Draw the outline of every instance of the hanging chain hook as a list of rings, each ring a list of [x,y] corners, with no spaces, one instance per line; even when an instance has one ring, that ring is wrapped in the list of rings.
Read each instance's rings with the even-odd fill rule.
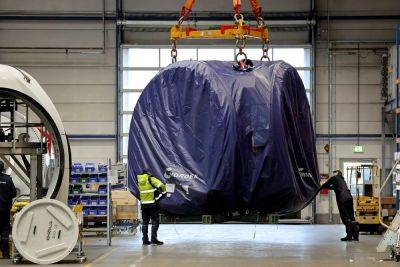
[[[240,13],[236,13],[235,15],[234,13],[234,18],[236,23],[243,22],[244,20],[244,16]]]
[[[177,49],[176,40],[171,40],[171,59],[172,63],[176,63],[177,61],[177,57],[178,53]]]
[[[247,61],[247,56],[245,52],[243,52],[243,48],[244,49],[246,45],[246,41],[245,38],[239,38],[237,39],[236,40],[236,47],[238,48],[238,52],[235,57],[235,59],[238,64],[239,64],[241,60],[242,62],[243,60]],[[245,58],[243,59],[239,59],[239,56],[243,56]]]
[[[263,61],[263,59],[267,59],[267,61],[271,61],[268,54],[269,50],[269,42],[263,42],[262,48],[263,54],[260,60]]]

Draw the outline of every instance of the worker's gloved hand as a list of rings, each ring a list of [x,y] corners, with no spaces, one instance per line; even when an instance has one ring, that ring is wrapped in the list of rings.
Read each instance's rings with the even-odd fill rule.
[[[172,172],[172,168],[167,168],[164,175],[166,179],[167,179],[171,178]]]

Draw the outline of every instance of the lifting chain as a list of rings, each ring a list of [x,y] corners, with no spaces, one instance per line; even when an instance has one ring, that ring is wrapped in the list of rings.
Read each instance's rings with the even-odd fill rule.
[[[171,40],[171,59],[172,63],[176,63],[177,61],[177,57],[178,53],[177,49],[176,40]]]
[[[264,42],[262,46],[263,55],[262,56],[260,60],[263,61],[265,59],[267,59],[267,61],[270,61],[269,54],[268,56],[269,48],[269,42]]]
[[[243,38],[240,38],[236,39],[236,47],[238,48],[238,52],[235,57],[236,62],[239,63],[244,60],[247,61],[247,57],[246,53],[243,52],[243,48],[244,49],[246,44],[246,40]],[[243,59],[239,59],[239,56],[243,56],[245,58]]]

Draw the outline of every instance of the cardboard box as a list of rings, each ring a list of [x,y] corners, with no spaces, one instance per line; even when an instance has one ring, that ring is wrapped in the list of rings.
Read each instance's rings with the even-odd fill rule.
[[[128,191],[124,190],[113,190],[111,193],[111,200],[113,205],[137,205],[137,201],[135,197]]]
[[[382,197],[381,200],[381,205],[394,205],[395,203],[395,198],[393,197]]]
[[[113,207],[113,212],[115,220],[137,220],[137,206],[135,205],[118,205]]]
[[[388,209],[388,216],[395,216],[397,212],[397,210],[395,209]]]

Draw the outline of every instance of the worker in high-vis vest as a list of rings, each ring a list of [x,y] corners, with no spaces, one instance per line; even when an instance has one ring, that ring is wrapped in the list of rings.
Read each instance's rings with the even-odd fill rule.
[[[159,214],[160,210],[157,202],[166,194],[166,188],[165,184],[155,177],[148,171],[144,170],[141,174],[137,176],[138,184],[138,188],[140,192],[140,197],[142,216],[142,223],[143,245],[163,245],[163,243],[157,239],[157,233],[159,226]],[[150,222],[150,218],[152,223],[151,235],[151,239],[149,242],[148,233],[148,226]]]

